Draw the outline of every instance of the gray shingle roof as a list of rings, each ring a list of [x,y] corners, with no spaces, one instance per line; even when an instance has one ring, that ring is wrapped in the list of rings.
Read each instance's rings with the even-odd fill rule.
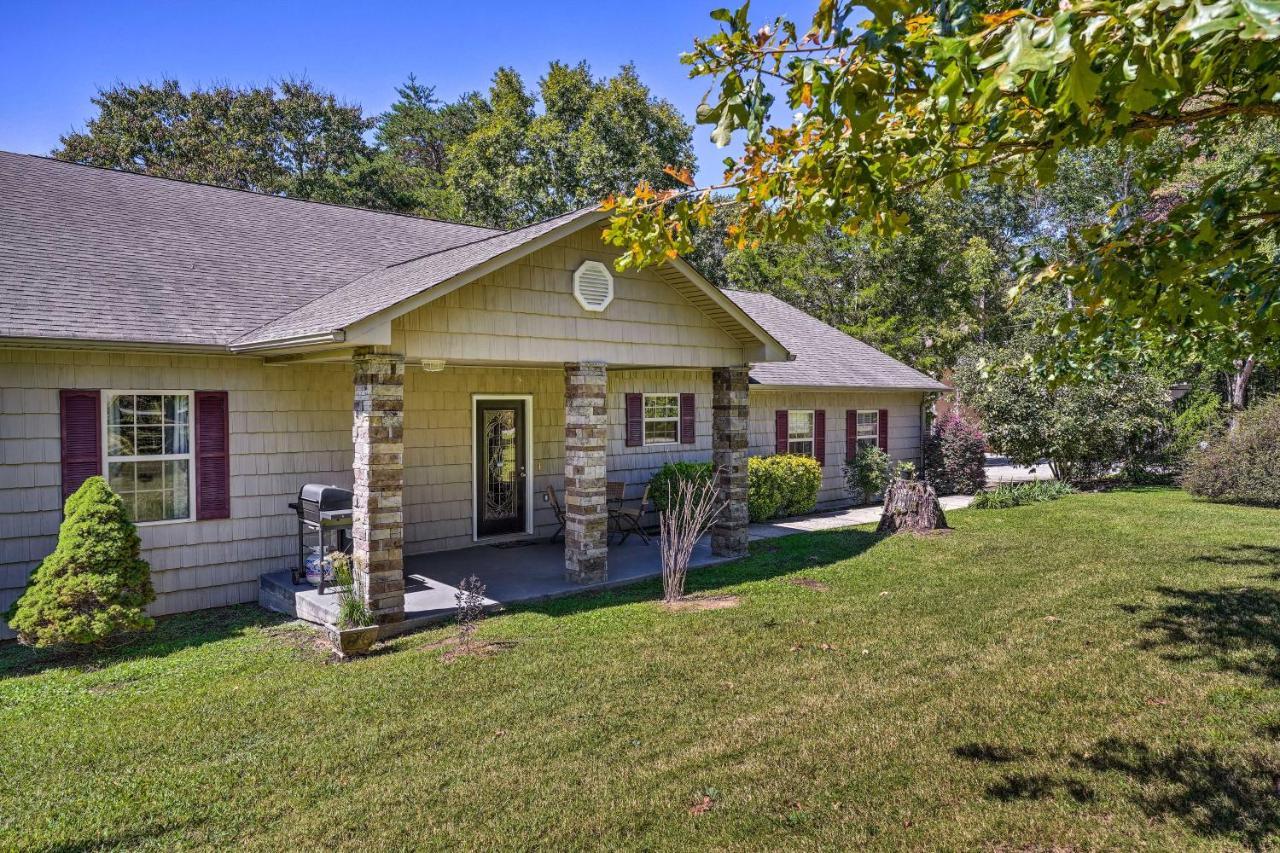
[[[340,329],[393,306],[448,280],[523,247],[562,228],[571,228],[585,221],[602,218],[605,214],[593,206],[508,232],[497,232],[473,242],[427,254],[365,275],[232,342],[232,347],[238,349],[268,342],[324,333]]]
[[[769,294],[725,289],[724,293],[794,355],[795,361],[758,364],[751,369],[750,378],[753,384],[772,386],[900,389],[935,391],[947,390],[947,386]]]
[[[224,345],[368,274],[404,260],[503,233],[476,227],[251,193],[69,164],[37,156],[0,152],[0,337],[57,338],[188,345]]]

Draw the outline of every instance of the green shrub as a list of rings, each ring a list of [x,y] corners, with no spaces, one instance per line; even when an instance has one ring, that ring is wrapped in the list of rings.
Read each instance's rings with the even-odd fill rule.
[[[1076,492],[1069,484],[1054,480],[1040,480],[1015,484],[1002,484],[993,489],[980,491],[975,494],[971,506],[978,509],[1000,509],[1054,500]]]
[[[1215,391],[1205,389],[1192,393],[1181,402],[1180,410],[1173,417],[1171,425],[1172,433],[1170,451],[1172,462],[1176,465],[1186,462],[1192,452],[1198,450],[1201,443],[1206,442],[1222,431],[1225,425],[1222,399]]]
[[[822,468],[811,456],[792,454],[781,454],[767,457],[751,457],[748,461],[748,513],[751,521],[763,521],[773,517],[796,515],[810,512],[815,508],[822,479]]]
[[[1242,413],[1236,431],[1218,436],[1203,450],[1195,450],[1189,455],[1181,480],[1183,487],[1193,495],[1213,501],[1273,507],[1280,507],[1280,396],[1274,396],[1264,400]]]
[[[122,501],[101,476],[89,477],[66,501],[56,549],[38,565],[24,594],[5,615],[22,643],[41,647],[98,642],[118,632],[150,629],[155,625],[144,609],[155,597],[148,564],[140,558],[140,539]]]
[[[935,422],[930,434],[926,436],[923,449],[925,477],[940,495],[975,493],[986,486],[985,458],[986,438],[978,427],[963,419],[958,411],[953,410]]]
[[[665,511],[669,509],[670,496],[676,492],[681,482],[712,477],[712,464],[708,462],[703,463],[697,462],[677,461],[665,463],[652,477],[650,483],[650,497],[657,511]]]
[[[866,445],[859,448],[853,461],[845,464],[843,468],[846,489],[851,499],[859,503],[869,503],[887,487],[892,477],[890,455],[875,445]]]
[[[1157,376],[1139,371],[1097,376],[1087,381],[1059,382],[1032,367],[1037,339],[1024,338],[1006,347],[980,346],[958,361],[953,381],[965,404],[980,416],[989,443],[995,451],[1007,455],[1014,464],[1030,466],[1046,458],[1057,480],[1080,482],[1103,476],[1118,462],[1130,470],[1151,465],[1158,453],[1169,415],[1166,385]]]

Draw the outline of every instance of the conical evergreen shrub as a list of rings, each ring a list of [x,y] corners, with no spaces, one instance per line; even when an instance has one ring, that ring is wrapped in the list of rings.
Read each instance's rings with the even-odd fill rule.
[[[97,642],[117,632],[150,629],[155,625],[144,609],[155,597],[148,564],[140,558],[140,538],[121,501],[100,475],[87,479],[66,501],[57,547],[38,565],[23,596],[9,610],[6,618],[22,643],[39,647]]]

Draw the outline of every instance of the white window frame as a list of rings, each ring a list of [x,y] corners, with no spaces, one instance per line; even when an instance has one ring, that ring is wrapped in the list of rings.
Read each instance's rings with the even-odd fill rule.
[[[804,455],[816,458],[816,410],[788,410],[787,415],[788,424],[787,429],[787,454]],[[794,438],[792,434],[796,415],[807,415],[809,424],[809,438]],[[792,448],[793,444],[799,442],[807,442],[809,447],[808,451],[799,451]]]
[[[680,440],[680,392],[647,392],[642,395],[643,446],[656,446],[678,444]],[[647,403],[649,398],[668,397],[675,399],[675,417],[651,418],[647,416]],[[674,437],[670,439],[662,438],[649,439],[649,423],[674,423],[675,427]]]
[[[134,521],[135,526],[141,527],[192,522],[196,520],[196,414],[193,390],[134,389],[111,389],[102,391],[101,400],[100,425],[102,444],[102,475],[110,484],[110,463],[149,461],[188,461],[188,516],[181,518]],[[189,430],[188,443],[189,451],[185,454],[169,454],[122,456],[114,456],[109,453],[109,414],[111,402],[114,396],[137,395],[185,396],[188,401]]]
[[[862,447],[868,443],[875,447],[880,448],[880,425],[879,410],[857,410],[855,417],[855,452],[860,452]],[[874,415],[874,431],[869,435],[863,435],[862,430],[862,418],[863,414]]]

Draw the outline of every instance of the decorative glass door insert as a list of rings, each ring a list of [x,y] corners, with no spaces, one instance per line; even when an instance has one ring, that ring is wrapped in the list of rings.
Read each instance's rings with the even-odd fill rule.
[[[482,400],[477,402],[476,417],[477,530],[480,537],[525,531],[526,527],[526,479],[524,401]]]

